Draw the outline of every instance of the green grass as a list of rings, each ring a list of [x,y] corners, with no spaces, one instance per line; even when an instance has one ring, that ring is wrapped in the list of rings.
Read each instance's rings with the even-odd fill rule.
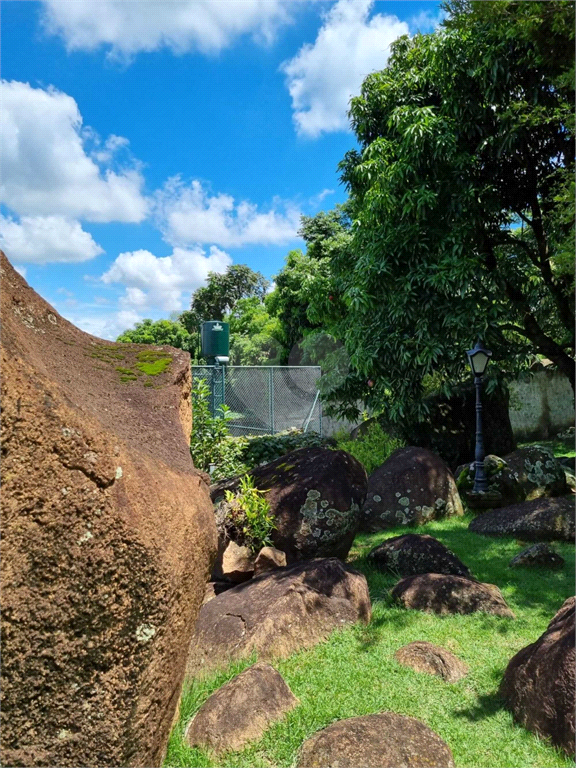
[[[518,445],[519,448],[524,447],[528,447],[534,445],[538,445],[550,448],[554,453],[555,457],[564,456],[572,457],[576,456],[575,443],[573,438],[566,439],[558,438],[550,440],[533,441],[528,443],[522,443]]]
[[[515,723],[497,696],[498,685],[509,659],[521,648],[538,638],[564,600],[574,593],[574,545],[559,543],[553,545],[567,562],[562,572],[507,568],[508,561],[524,546],[513,539],[491,539],[467,531],[470,518],[453,518],[410,530],[433,534],[459,556],[480,580],[497,584],[517,617],[515,621],[479,613],[466,616],[438,616],[402,609],[391,604],[388,592],[397,579],[373,571],[365,557],[371,548],[386,538],[406,532],[406,528],[358,536],[348,559],[368,577],[374,615],[370,626],[356,625],[335,632],[326,642],[274,663],[301,704],[270,729],[259,742],[217,761],[201,750],[188,748],[182,737],[192,716],[211,693],[255,660],[238,663],[220,675],[186,686],[182,697],[180,719],[171,736],[165,766],[293,766],[301,743],[316,731],[339,719],[384,711],[393,711],[419,718],[440,735],[451,747],[457,768],[540,768],[572,766],[574,762]],[[446,647],[470,665],[469,676],[454,684],[398,666],[393,657],[399,647],[416,640],[426,640]]]

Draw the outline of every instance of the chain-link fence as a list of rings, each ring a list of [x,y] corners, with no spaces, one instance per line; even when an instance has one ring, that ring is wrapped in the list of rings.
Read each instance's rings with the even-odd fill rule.
[[[232,435],[273,434],[293,427],[322,434],[322,412],[318,386],[321,370],[319,366],[206,366],[192,365],[192,378],[204,378],[210,389],[210,408],[213,415],[221,404],[226,404],[236,416],[228,423]]]

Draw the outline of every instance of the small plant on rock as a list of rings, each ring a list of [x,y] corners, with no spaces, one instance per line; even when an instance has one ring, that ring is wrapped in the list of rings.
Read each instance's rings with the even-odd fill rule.
[[[240,533],[244,543],[255,553],[263,547],[271,544],[271,533],[276,527],[271,513],[269,501],[264,496],[264,492],[255,487],[252,475],[246,475],[240,479],[239,491],[235,492],[227,490],[225,495],[228,506],[229,523]]]

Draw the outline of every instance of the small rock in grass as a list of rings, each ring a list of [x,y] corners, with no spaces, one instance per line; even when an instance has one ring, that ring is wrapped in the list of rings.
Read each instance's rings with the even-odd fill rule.
[[[385,712],[341,720],[318,732],[304,742],[296,765],[300,768],[454,768],[454,761],[450,748],[440,737],[425,724],[414,718],[391,712]]]
[[[426,573],[443,573],[471,577],[470,571],[464,563],[438,540],[428,535],[406,534],[388,539],[373,549],[368,556],[380,571],[397,573],[402,576],[407,576]]]
[[[448,650],[424,641],[415,641],[399,649],[395,654],[395,658],[401,665],[412,668],[416,671],[436,675],[451,683],[458,681],[468,673],[469,667]]]
[[[478,611],[509,618],[515,618],[514,614],[508,606],[497,586],[458,576],[429,573],[402,579],[391,591],[391,596],[407,608],[443,614],[467,614]]]
[[[218,754],[231,750],[241,750],[248,742],[259,740],[272,723],[281,719],[285,713],[297,706],[298,701],[280,674],[268,664],[256,663],[234,678],[211,695],[194,717],[187,730],[186,739],[190,745],[204,747]]]
[[[552,569],[562,569],[565,563],[564,559],[546,543],[540,542],[529,547],[518,554],[509,562],[509,567],[538,567]]]

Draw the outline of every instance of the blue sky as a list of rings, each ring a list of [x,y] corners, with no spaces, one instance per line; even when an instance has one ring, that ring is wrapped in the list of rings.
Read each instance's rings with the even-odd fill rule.
[[[427,1],[311,0],[48,0],[36,2],[2,1],[2,128],[0,204],[0,245],[31,285],[64,316],[89,333],[111,339],[140,319],[166,317],[189,306],[191,293],[204,283],[209,270],[224,271],[230,263],[244,263],[272,278],[281,267],[287,251],[303,245],[297,236],[299,217],[329,209],[346,197],[337,174],[337,162],[356,144],[345,114],[350,96],[356,94],[366,73],[385,67],[390,43],[401,34],[432,31],[440,19],[439,3]]]

